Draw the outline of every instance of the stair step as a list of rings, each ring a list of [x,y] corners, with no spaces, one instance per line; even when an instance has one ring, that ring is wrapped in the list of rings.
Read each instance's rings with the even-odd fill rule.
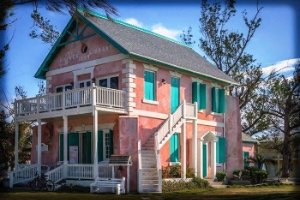
[[[142,185],[158,185],[159,183],[159,181],[157,180],[142,180]]]

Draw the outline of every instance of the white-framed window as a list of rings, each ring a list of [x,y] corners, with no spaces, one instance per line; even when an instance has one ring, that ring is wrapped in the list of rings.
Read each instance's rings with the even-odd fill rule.
[[[111,76],[98,78],[96,82],[97,84],[97,86],[110,88],[115,89],[119,89],[119,79],[118,75],[113,75]]]
[[[68,91],[72,90],[72,86],[69,84],[65,85],[61,85],[56,87],[55,89],[55,93],[59,93],[64,91]]]
[[[91,80],[87,80],[83,81],[79,81],[78,86],[80,87],[78,88],[90,87],[91,85]]]

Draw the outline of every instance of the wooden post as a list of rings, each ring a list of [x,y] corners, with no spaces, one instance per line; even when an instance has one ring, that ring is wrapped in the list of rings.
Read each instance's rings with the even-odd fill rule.
[[[15,170],[19,169],[18,168],[18,146],[19,130],[19,124],[16,120],[15,122]],[[13,170],[12,168],[11,170]]]
[[[64,161],[63,159],[64,168],[63,172],[64,174],[64,178],[67,178],[67,172],[68,156],[67,151],[68,153],[68,118],[67,116],[63,116],[63,135],[64,141],[63,139],[64,145],[63,143],[64,150],[63,148]]]
[[[42,138],[41,129],[41,119],[39,119],[37,120],[38,124],[38,139],[37,146],[38,146],[37,150],[37,154],[38,168],[38,173],[41,177],[41,136]]]

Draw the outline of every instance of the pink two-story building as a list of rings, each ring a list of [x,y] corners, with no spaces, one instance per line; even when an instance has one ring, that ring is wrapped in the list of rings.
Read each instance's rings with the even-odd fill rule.
[[[16,123],[16,137],[18,133],[18,123],[22,121],[37,121],[37,126],[33,133],[31,166],[19,167],[16,144],[16,169],[11,174],[11,187],[16,183],[24,181],[24,171],[41,172],[41,166],[46,165],[51,169],[47,173],[52,181],[58,182],[64,179],[78,179],[77,183],[94,180],[96,177],[123,176],[127,179],[127,190],[143,192],[161,192],[161,167],[177,163],[181,165],[182,173],[181,177],[185,180],[187,168],[192,168],[196,177],[214,178],[217,171],[224,171],[231,175],[233,170],[243,168],[243,162],[239,104],[238,99],[228,95],[228,88],[237,85],[235,81],[215,67],[186,45],[149,31],[117,20],[112,20],[94,12],[79,9],[66,26],[61,35],[37,71],[34,77],[46,80],[47,95],[15,101]],[[127,156],[131,161],[122,166],[112,165],[109,161],[111,155]],[[33,176],[28,176],[26,180],[30,180]]]

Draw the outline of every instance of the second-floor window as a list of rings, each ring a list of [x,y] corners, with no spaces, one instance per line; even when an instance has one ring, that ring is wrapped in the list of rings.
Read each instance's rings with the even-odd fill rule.
[[[102,87],[106,87],[114,89],[119,89],[119,81],[118,76],[110,76],[112,77],[107,77],[98,79],[97,84],[98,82],[98,86]]]
[[[60,86],[56,87],[56,88],[55,92],[58,93],[65,91],[67,91],[72,90],[72,86],[70,85],[62,85],[64,86]]]
[[[87,81],[83,81],[79,82],[79,88],[90,87],[91,85],[91,81],[89,80],[85,80]]]
[[[225,96],[225,89],[218,88],[216,87],[212,87],[212,112],[219,113],[224,113],[225,111],[225,103],[226,105]]]
[[[146,70],[144,72],[144,99],[149,100],[155,101],[156,100],[155,89],[155,72]]]
[[[192,85],[192,103],[197,102],[198,106],[198,110],[201,110],[206,109],[206,84],[201,83],[197,82],[193,82]]]

